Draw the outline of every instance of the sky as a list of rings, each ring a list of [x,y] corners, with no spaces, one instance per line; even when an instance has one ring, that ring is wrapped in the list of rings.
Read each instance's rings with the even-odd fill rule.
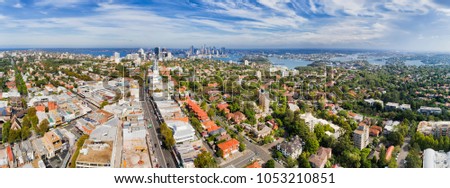
[[[100,47],[147,47],[162,46],[172,48],[185,48],[202,45],[232,48],[342,48],[383,49],[409,51],[441,51],[450,52],[450,1],[446,0],[282,0],[131,0],[124,1],[117,0],[0,0],[0,48],[7,48]]]

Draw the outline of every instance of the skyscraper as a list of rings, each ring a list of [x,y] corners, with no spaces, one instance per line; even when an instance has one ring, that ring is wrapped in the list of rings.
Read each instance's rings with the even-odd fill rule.
[[[190,53],[187,55],[191,56],[195,54],[195,50],[193,45],[192,45],[188,53]]]
[[[160,47],[155,47],[154,52],[157,59],[159,58],[163,58],[161,56],[161,51]]]

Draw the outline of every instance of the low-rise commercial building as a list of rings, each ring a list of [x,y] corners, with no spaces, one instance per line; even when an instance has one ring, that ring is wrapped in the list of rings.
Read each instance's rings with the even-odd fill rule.
[[[443,151],[436,151],[430,148],[426,149],[425,149],[423,153],[423,168],[450,168],[450,152],[446,153]]]

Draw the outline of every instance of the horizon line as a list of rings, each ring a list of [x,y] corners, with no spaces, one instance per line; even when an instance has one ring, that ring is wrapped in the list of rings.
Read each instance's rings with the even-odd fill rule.
[[[224,46],[217,47],[213,45],[208,45],[205,47],[215,47],[219,49],[224,48],[227,50],[344,50],[367,51],[373,51],[388,52],[411,53],[450,53],[450,51],[424,50],[411,50],[389,49],[379,49],[357,48],[353,48],[345,47],[341,48],[337,47],[329,47],[331,48],[323,47],[266,47],[260,47],[242,48],[236,47],[232,48],[228,48]],[[186,50],[191,47],[179,48],[181,47],[173,47],[155,46],[153,47],[0,47],[0,51],[19,50],[35,50],[58,49],[141,49],[139,48],[146,49],[152,49],[158,47],[170,49],[175,50]],[[201,46],[197,47],[193,46],[197,49],[202,47]]]

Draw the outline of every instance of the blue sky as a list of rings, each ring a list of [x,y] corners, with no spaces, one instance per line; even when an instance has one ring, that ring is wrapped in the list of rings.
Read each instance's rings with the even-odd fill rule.
[[[444,0],[279,0],[148,0],[141,1],[93,0],[0,0],[0,48],[15,47],[143,47],[162,46],[178,48],[186,48],[192,45],[198,46],[205,44],[213,46],[224,46],[230,48],[345,48],[388,49],[418,51],[450,51],[450,1]]]

